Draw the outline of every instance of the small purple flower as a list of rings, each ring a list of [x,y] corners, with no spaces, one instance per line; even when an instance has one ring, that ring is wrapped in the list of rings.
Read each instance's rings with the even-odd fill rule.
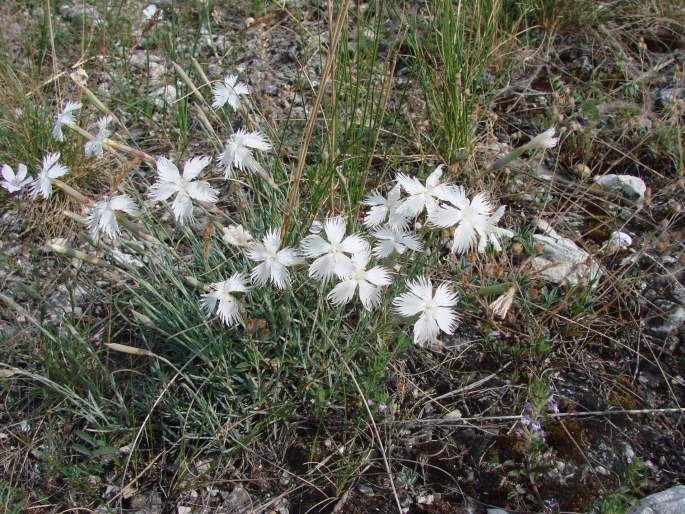
[[[553,413],[559,413],[559,406],[553,395],[549,395],[551,396],[548,399],[548,410]]]
[[[531,420],[527,415],[526,417],[525,415],[521,417],[521,421],[522,425],[526,426],[526,427],[530,425],[531,424]]]
[[[650,460],[649,459],[644,462],[645,466],[651,469],[656,469],[656,465]]]
[[[531,424],[531,429],[536,432],[541,432],[542,430],[541,425],[537,422],[535,422]]]
[[[383,414],[387,413],[388,409],[388,407],[386,404],[382,403],[378,405],[378,411]]]
[[[525,402],[524,405],[524,411],[530,413],[532,412],[532,406],[530,402]]]
[[[368,399],[366,403],[370,407],[374,405],[374,403],[372,399]]]

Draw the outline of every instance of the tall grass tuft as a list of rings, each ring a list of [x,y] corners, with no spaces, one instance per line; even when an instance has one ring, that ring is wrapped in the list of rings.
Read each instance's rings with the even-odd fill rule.
[[[425,96],[427,113],[439,152],[449,163],[469,157],[473,145],[478,120],[478,96],[491,86],[499,71],[492,67],[498,47],[515,33],[514,27],[507,23],[508,17],[504,2],[500,0],[476,0],[472,1],[430,0],[427,4],[427,12],[414,16],[408,36],[408,41],[414,57],[414,71],[420,82]]]

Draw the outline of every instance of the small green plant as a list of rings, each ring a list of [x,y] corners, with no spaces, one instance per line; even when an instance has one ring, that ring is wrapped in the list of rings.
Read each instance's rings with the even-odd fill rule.
[[[633,456],[627,458],[619,474],[620,478],[620,485],[614,490],[595,501],[592,512],[595,514],[623,514],[643,496],[642,490],[648,484],[646,476],[653,464],[638,457]]]
[[[0,503],[7,514],[19,514],[25,512],[30,505],[26,494],[26,490],[12,485],[4,479],[0,479]]]
[[[545,457],[548,448],[544,438],[543,420],[542,415],[548,412],[558,411],[558,406],[546,382],[534,376],[529,385],[527,400],[523,406],[524,413],[521,418],[520,425],[517,431],[526,445],[525,460],[526,473],[529,481],[534,487],[538,483],[548,461]]]

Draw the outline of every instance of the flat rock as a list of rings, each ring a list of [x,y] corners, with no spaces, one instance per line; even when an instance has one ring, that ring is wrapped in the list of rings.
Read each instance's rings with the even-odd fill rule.
[[[676,486],[669,489],[648,496],[642,499],[639,504],[630,508],[626,514],[681,514],[685,513],[685,486]]]
[[[98,14],[97,8],[89,5],[62,5],[59,9],[61,17],[66,21],[70,22],[82,17],[96,25],[100,25],[102,22]]]
[[[253,504],[252,499],[248,492],[243,487],[237,486],[233,490],[224,500],[223,508],[227,509],[227,512],[230,512],[238,514],[244,514],[251,511]]]
[[[548,223],[542,220],[538,220],[538,226],[545,234],[534,234],[535,240],[543,245],[543,250],[541,255],[534,258],[532,264],[534,270],[547,280],[554,283],[576,285],[581,278],[594,279],[601,277],[601,271],[599,266],[589,253],[582,249],[572,240],[559,235]]]
[[[603,189],[621,196],[631,203],[637,206],[641,206],[643,202],[646,191],[646,184],[641,178],[630,175],[622,175],[608,174],[594,177],[594,181]]]
[[[617,231],[613,231],[608,239],[604,245],[604,249],[609,253],[614,253],[627,248],[631,246],[633,241],[631,236],[625,232]]]
[[[671,334],[678,331],[685,321],[685,308],[682,306],[678,306],[666,315],[662,323],[659,324],[650,328],[651,331],[658,334]]]
[[[157,89],[152,92],[149,96],[153,98],[155,105],[161,108],[172,105],[177,98],[177,91],[174,85],[167,85]]]

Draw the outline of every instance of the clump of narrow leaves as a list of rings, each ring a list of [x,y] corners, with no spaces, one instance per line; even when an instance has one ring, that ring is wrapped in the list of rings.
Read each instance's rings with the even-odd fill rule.
[[[428,251],[424,239],[429,229],[448,229],[454,232],[450,250],[457,255],[476,250],[482,253],[490,246],[497,251],[502,251],[501,241],[514,236],[510,230],[498,226],[505,211],[505,206],[495,207],[483,191],[469,197],[463,187],[443,181],[443,168],[441,164],[424,180],[399,172],[386,195],[377,189],[361,202],[368,208],[362,224],[368,233],[353,230],[341,215],[331,215],[321,223],[315,221],[309,234],[294,246],[287,246],[280,227],[271,228],[258,238],[240,225],[220,226],[224,242],[239,249],[237,258],[249,259],[253,264],[250,276],[234,272],[228,279],[206,285],[200,299],[205,311],[230,328],[242,323],[244,310],[250,308],[249,297],[254,288],[274,287],[277,291],[289,288],[299,267],[306,265],[308,277],[320,282],[320,289],[331,287],[324,297],[336,308],[355,303],[370,313],[382,304],[385,291],[398,279],[391,270],[398,268],[396,259],[412,259],[412,253]],[[167,157],[145,156],[155,163],[157,177],[146,195],[152,202],[169,206],[177,224],[193,226],[197,209],[207,213],[216,212],[219,192],[201,177],[212,160],[207,156],[191,157],[183,163],[183,172]],[[392,299],[393,311],[402,318],[414,318],[414,343],[423,345],[435,342],[441,333],[452,334],[460,320],[456,308],[460,297],[445,282],[434,288],[430,278],[423,276],[405,281],[407,291]],[[273,146],[259,130],[248,131],[241,128],[229,136],[218,158],[225,180],[234,179],[237,171],[250,174],[256,173],[274,185],[256,152],[268,152]],[[120,217],[157,216],[137,206],[131,194],[107,194],[98,200],[88,200],[86,223],[93,241],[100,241],[100,234],[113,241],[121,236]],[[33,197],[50,198],[54,184],[69,193],[84,196],[59,181],[70,170],[59,162],[60,153],[46,154],[35,178],[29,178],[26,165],[17,164],[17,173],[8,165],[2,165],[2,187],[12,194],[29,187]],[[83,107],[79,102],[67,102],[55,118],[52,135],[59,142],[65,141],[63,127],[72,129],[89,139],[84,146],[85,157],[101,158],[105,151],[135,151],[112,141],[111,116],[101,117],[97,123],[97,133],[93,135],[77,127],[75,113]],[[250,91],[235,75],[229,75],[213,87],[213,109],[220,109],[227,104],[237,112]],[[525,149],[548,149],[558,144],[553,128],[532,139]],[[383,266],[383,259],[391,259],[394,265]]]

